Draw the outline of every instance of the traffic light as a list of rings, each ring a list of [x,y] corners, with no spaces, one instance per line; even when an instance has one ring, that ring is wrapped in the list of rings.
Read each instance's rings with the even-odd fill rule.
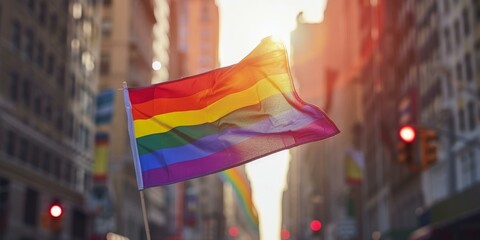
[[[284,240],[288,240],[290,237],[290,231],[286,229],[282,229],[281,232],[281,239]]]
[[[228,232],[229,236],[233,237],[234,238],[238,236],[239,236],[240,231],[239,230],[237,227],[233,226],[229,228]]]
[[[57,233],[58,232],[62,229],[63,225],[63,218],[64,212],[63,207],[61,204],[58,200],[54,200],[49,206],[47,210],[42,215],[42,227],[43,227],[53,233]]]
[[[419,135],[420,143],[420,156],[421,160],[422,168],[425,168],[429,166],[434,163],[437,159],[438,139],[438,135],[437,131],[431,129],[423,128],[422,128]]]
[[[50,216],[53,218],[60,218],[62,216],[63,212],[63,211],[62,207],[58,204],[53,204],[50,208]]]
[[[312,230],[312,235],[315,236],[319,236],[320,234],[320,230],[322,229],[322,225],[321,221],[320,221],[316,219],[315,219],[311,221],[310,226],[311,232]]]
[[[400,140],[397,145],[397,157],[399,162],[405,164],[411,169],[414,167],[414,144],[417,137],[417,132],[416,130],[413,126],[407,125],[403,126],[399,129],[399,134]]]

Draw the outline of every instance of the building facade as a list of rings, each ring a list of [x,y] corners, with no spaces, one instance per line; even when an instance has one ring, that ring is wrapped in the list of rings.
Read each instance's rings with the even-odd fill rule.
[[[367,179],[364,212],[369,217],[364,219],[364,238],[399,239],[456,239],[474,239],[480,229],[472,226],[478,219],[477,208],[470,203],[479,197],[475,192],[477,184],[478,161],[476,145],[478,114],[475,98],[478,84],[475,80],[478,69],[475,64],[477,57],[475,28],[478,24],[478,5],[473,1],[446,1],[374,1],[364,1],[362,28],[365,32],[375,32],[375,24],[380,24],[377,44],[373,47],[371,60],[363,70],[365,93],[369,92],[377,86],[376,76],[382,76],[380,83],[380,94],[364,94],[365,116],[363,150],[367,159],[366,170]],[[397,132],[402,125],[414,125],[419,136],[413,146],[413,156],[408,164],[398,161],[401,150],[396,147],[400,141]],[[436,136],[434,158],[427,161],[424,154],[426,144],[421,139],[423,130],[433,131]],[[376,131],[381,133],[383,139],[381,143],[366,142]],[[384,14],[374,22],[371,13],[380,6]],[[373,41],[365,33],[364,45]],[[374,122],[376,114],[383,124]],[[460,198],[465,202],[459,205]],[[470,215],[464,216],[467,211]]]
[[[477,206],[473,202],[479,198],[479,166],[480,158],[478,148],[478,126],[479,122],[478,99],[480,48],[479,28],[480,24],[480,4],[475,1],[446,1],[438,2],[422,4],[422,11],[434,11],[437,22],[431,28],[436,30],[432,37],[440,40],[432,40],[428,43],[433,47],[425,47],[421,50],[434,52],[435,59],[426,59],[426,72],[436,71],[435,75],[426,76],[422,79],[424,84],[421,88],[421,105],[422,111],[421,120],[437,132],[439,140],[438,144],[437,161],[422,173],[422,184],[425,201],[422,210],[419,214],[419,225],[424,227],[414,233],[414,237],[421,237],[422,230],[431,240],[442,236],[446,239],[473,239],[480,234],[480,229],[477,224],[480,214]],[[458,201],[465,201],[461,205]]]
[[[0,6],[0,91],[0,186],[0,239],[35,239],[56,237],[58,239],[86,239],[90,230],[90,223],[87,207],[84,200],[91,181],[91,167],[93,148],[94,125],[93,116],[97,82],[96,57],[98,53],[98,17],[101,7],[95,1],[80,0],[76,1],[1,1]],[[54,232],[48,223],[48,211],[53,202],[59,203],[64,211],[59,228]]]
[[[284,199],[290,206],[284,206],[293,216],[284,217],[285,221],[282,227],[291,232],[293,239],[348,239],[357,235],[357,218],[348,212],[348,203],[354,189],[358,188],[347,185],[346,180],[344,161],[348,151],[359,148],[354,141],[355,136],[351,130],[361,121],[360,89],[356,82],[359,49],[357,24],[359,16],[359,8],[357,2],[347,1],[328,1],[325,11],[325,17],[321,23],[304,23],[299,14],[297,27],[292,33],[292,66],[296,87],[300,95],[304,100],[321,108],[331,118],[343,133],[330,139],[294,148],[291,152],[291,160],[288,178],[288,184]],[[320,220],[323,228],[317,232],[311,230],[310,223],[314,220]]]
[[[153,28],[156,22],[154,8],[156,3],[152,0],[130,0],[126,1],[104,0],[103,5],[101,31],[102,41],[100,59],[100,79],[98,85],[99,91],[112,90],[114,94],[112,102],[113,110],[110,123],[97,126],[97,134],[102,134],[108,137],[108,169],[106,185],[114,207],[113,212],[114,223],[103,231],[110,231],[131,239],[145,239],[145,225],[143,219],[139,192],[137,186],[130,145],[130,139],[128,135],[122,91],[116,91],[122,87],[122,82],[126,82],[129,87],[151,86],[153,76],[152,63],[154,59],[153,45],[154,37]],[[145,191],[145,203],[148,209],[147,220],[152,236],[166,237],[165,229],[166,221],[164,206],[166,199],[163,188],[154,188]]]

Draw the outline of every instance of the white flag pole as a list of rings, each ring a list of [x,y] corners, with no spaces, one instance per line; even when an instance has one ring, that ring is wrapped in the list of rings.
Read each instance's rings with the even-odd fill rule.
[[[137,181],[137,185],[138,185],[141,202],[141,204],[147,240],[151,240],[149,226],[146,211],[144,192],[143,180],[141,176],[142,172],[140,166],[138,151],[135,138],[133,124],[133,117],[131,111],[132,106],[130,101],[128,91],[127,84],[124,80],[123,84],[123,88],[124,102],[126,110],[127,116],[127,123],[130,140],[135,169]]]

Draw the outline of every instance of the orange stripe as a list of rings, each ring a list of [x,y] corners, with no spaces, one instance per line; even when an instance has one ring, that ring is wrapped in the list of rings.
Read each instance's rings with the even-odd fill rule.
[[[279,67],[278,64],[271,64],[252,71],[252,67],[247,67],[235,66],[232,70],[234,74],[223,75],[219,75],[217,79],[211,79],[215,82],[212,88],[202,90],[190,96],[174,98],[155,98],[149,101],[135,104],[132,104],[132,108],[136,110],[132,112],[134,120],[141,119],[148,119],[157,115],[171,112],[193,110],[201,109],[233,93],[242,91],[251,87],[268,75],[274,75],[283,73],[287,73],[287,65]]]

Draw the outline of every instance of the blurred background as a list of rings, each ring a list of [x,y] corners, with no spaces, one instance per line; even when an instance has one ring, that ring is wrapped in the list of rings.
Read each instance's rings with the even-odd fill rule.
[[[321,108],[340,128],[341,134],[323,141],[304,145],[235,169],[236,180],[216,174],[180,183],[146,190],[147,220],[153,240],[256,240],[260,239],[313,240],[323,239],[358,240],[480,239],[480,36],[480,1],[474,0],[277,0],[1,0],[0,5],[0,240],[82,239],[146,239],[145,228],[131,155],[121,88],[123,80],[131,87],[146,86],[204,72],[239,61],[265,37],[273,33],[287,44],[295,87],[304,100]],[[260,222],[255,221],[257,208]]]

